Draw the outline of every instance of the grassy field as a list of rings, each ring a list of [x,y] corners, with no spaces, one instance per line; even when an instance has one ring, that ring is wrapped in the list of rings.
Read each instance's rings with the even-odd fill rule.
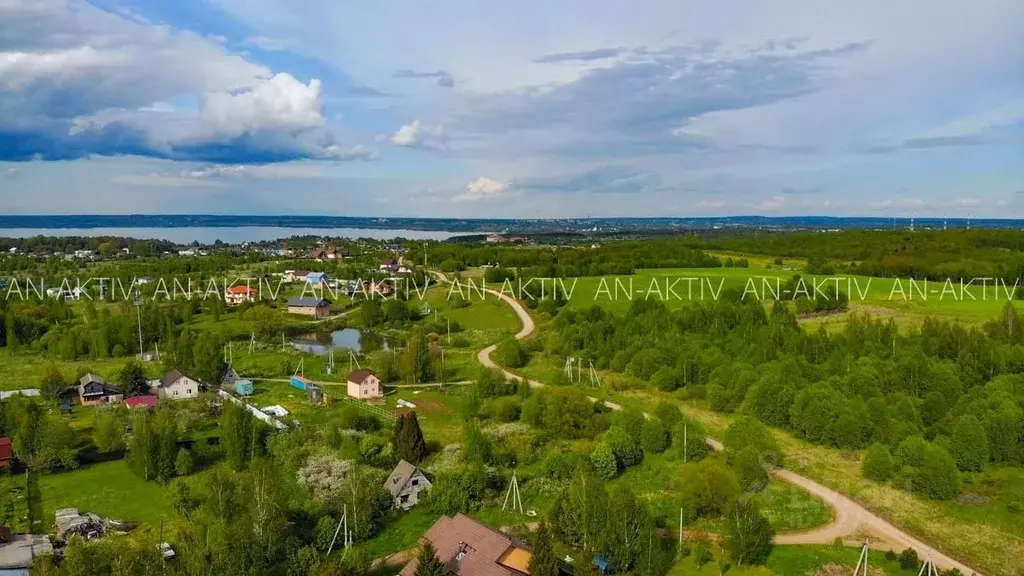
[[[765,566],[749,567],[731,567],[727,574],[741,576],[811,576],[818,569],[828,565],[836,565],[845,567],[847,573],[852,573],[861,551],[857,548],[817,545],[784,545],[775,547]],[[700,568],[692,555],[678,562],[669,572],[667,576],[720,576],[723,572],[723,566],[729,562],[726,555],[718,545],[712,545],[713,560]],[[903,570],[896,561],[887,559],[882,552],[872,551],[869,556],[869,565],[872,571],[879,570],[887,576],[914,576],[918,571]]]
[[[126,358],[65,361],[46,357],[35,352],[24,350],[13,354],[8,348],[0,348],[0,390],[13,390],[27,388],[39,388],[41,380],[50,366],[56,366],[69,381],[80,374],[88,371],[110,379],[115,379],[119,371],[127,360]],[[155,378],[161,376],[159,367],[156,363],[144,365],[148,376]]]
[[[130,471],[125,461],[113,461],[87,466],[74,471],[52,474],[46,474],[39,477],[39,488],[41,493],[44,525],[48,528],[52,525],[55,510],[74,506],[81,512],[91,512],[107,518],[156,524],[165,519],[172,519],[175,515],[165,488],[154,482],[147,482]]]
[[[850,297],[850,310],[891,318],[902,326],[917,325],[926,315],[969,323],[981,322],[996,316],[1008,300],[1020,309],[1024,309],[1024,302],[1009,299],[1014,285],[983,286],[979,283],[961,285],[959,279],[948,283],[933,281],[839,275],[817,276],[803,274],[799,268],[789,266],[768,268],[752,264],[749,268],[641,269],[631,276],[589,277],[565,280],[566,290],[570,292],[569,307],[586,308],[596,304],[615,312],[626,311],[633,301],[648,299],[663,301],[670,309],[680,308],[692,301],[713,300],[723,290],[735,289],[745,293],[746,297],[768,302],[792,298],[779,287],[795,274],[801,274],[811,297],[815,294],[815,284],[822,291],[826,285],[835,285]],[[841,324],[844,313],[803,319],[810,326]]]
[[[5,470],[0,476],[0,524],[7,526],[14,532],[30,532],[29,504],[27,496],[27,478],[25,474],[11,474],[9,470]]]

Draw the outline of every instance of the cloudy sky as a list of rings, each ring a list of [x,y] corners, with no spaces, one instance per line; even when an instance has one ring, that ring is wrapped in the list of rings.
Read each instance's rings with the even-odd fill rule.
[[[389,0],[359,1],[317,0],[0,0],[0,213],[209,213],[488,217],[763,215],[819,215],[1024,217],[1024,3],[1019,0],[828,0],[517,0]]]

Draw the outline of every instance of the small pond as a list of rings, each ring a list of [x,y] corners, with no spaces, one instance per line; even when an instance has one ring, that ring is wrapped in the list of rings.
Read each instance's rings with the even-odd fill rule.
[[[388,349],[388,344],[384,337],[370,332],[364,332],[351,327],[331,332],[304,334],[297,336],[291,340],[291,344],[300,350],[318,355],[326,355],[332,350],[347,349],[357,353],[367,353],[382,349]]]

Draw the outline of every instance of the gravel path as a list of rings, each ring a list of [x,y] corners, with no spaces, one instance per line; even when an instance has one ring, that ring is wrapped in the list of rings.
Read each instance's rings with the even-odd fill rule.
[[[836,538],[848,539],[866,534],[898,551],[909,547],[915,549],[921,558],[931,558],[941,570],[957,568],[966,575],[983,575],[893,525],[847,497],[810,479],[785,469],[777,469],[772,472],[776,478],[803,489],[830,506],[833,514],[833,522],[811,531],[777,534],[775,541],[780,544],[832,544]],[[532,334],[535,328],[535,323],[521,303],[507,295],[490,289],[486,292],[500,298],[513,308],[523,325],[514,338],[520,340]],[[500,370],[507,378],[523,381],[522,377],[498,365],[489,355],[497,348],[496,343],[480,351],[476,357],[483,366]],[[718,441],[709,437],[706,442],[713,450],[722,451],[723,445]],[[620,405],[605,400],[604,405],[613,410],[621,410]],[[529,385],[534,388],[543,387],[544,383],[534,380],[528,380]],[[435,272],[442,282],[448,282],[447,276],[439,272]]]

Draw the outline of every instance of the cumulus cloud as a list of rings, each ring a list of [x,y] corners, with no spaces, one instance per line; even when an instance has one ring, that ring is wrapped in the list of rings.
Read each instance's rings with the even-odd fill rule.
[[[413,122],[403,125],[392,136],[383,136],[378,140],[390,142],[394,146],[428,148],[448,150],[448,142],[442,126],[432,126],[424,124],[419,120],[414,120]]]
[[[53,0],[0,2],[0,121],[0,160],[65,159],[94,155],[140,155],[158,158],[220,162],[258,163],[307,158],[338,160],[366,160],[375,157],[369,149],[342,147],[328,127],[324,116],[320,81],[314,78],[305,84],[289,74],[277,73],[226,51],[221,41],[102,10],[90,4]],[[191,100],[196,104],[168,104]]]
[[[468,184],[464,192],[453,197],[452,200],[458,202],[473,202],[496,199],[504,195],[509,189],[509,185],[507,182],[486,177],[480,177]]]
[[[235,137],[245,133],[266,130],[283,130],[288,131],[301,130],[323,126],[325,121],[322,111],[321,89],[320,80],[312,79],[307,87],[289,74],[279,73],[268,80],[260,83],[250,90],[238,93],[213,93],[204,95],[201,114],[205,121],[219,134]]]

